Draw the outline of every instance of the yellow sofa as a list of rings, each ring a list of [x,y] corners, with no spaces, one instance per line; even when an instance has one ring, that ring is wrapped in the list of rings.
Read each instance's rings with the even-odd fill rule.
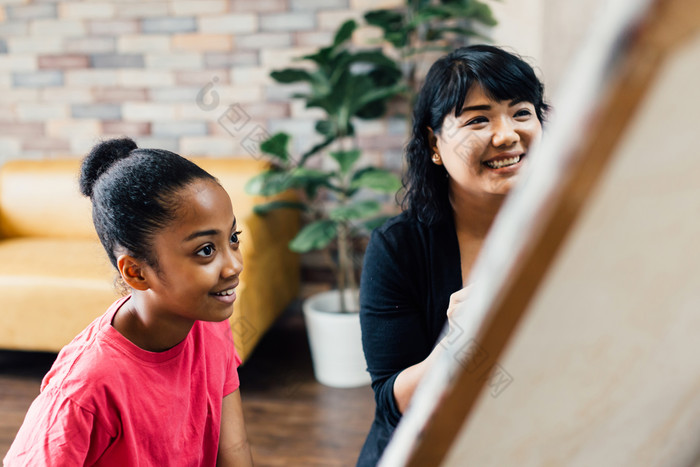
[[[79,194],[77,183],[80,163],[79,159],[53,159],[49,160],[20,160],[7,162],[0,169],[0,348],[7,349],[57,352],[95,318],[102,314],[118,296],[115,280],[117,276],[96,236],[92,222],[90,201]],[[242,231],[241,243],[244,265],[231,322],[237,349],[242,359],[246,359],[264,333],[287,305],[297,296],[299,288],[299,259],[286,245],[299,229],[299,214],[291,210],[278,210],[262,217],[252,213],[253,206],[263,200],[245,194],[243,187],[248,179],[262,170],[264,163],[251,159],[196,159],[192,160],[218,178],[231,197],[235,214]]]

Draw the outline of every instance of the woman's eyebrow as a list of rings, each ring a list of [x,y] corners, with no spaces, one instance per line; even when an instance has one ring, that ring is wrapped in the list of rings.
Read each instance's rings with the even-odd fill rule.
[[[487,104],[482,104],[480,105],[476,105],[463,107],[456,116],[460,116],[462,113],[470,111],[480,111],[491,110],[491,105]]]

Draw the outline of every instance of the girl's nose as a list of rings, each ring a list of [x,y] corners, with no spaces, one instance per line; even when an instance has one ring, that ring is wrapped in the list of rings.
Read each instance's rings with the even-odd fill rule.
[[[239,249],[234,250],[230,248],[225,256],[225,257],[221,272],[222,277],[226,277],[226,278],[238,275],[240,274],[243,268],[242,255]]]
[[[502,146],[507,147],[512,145],[517,142],[520,138],[511,121],[505,117],[497,120],[492,137],[492,144],[496,147],[500,147]]]

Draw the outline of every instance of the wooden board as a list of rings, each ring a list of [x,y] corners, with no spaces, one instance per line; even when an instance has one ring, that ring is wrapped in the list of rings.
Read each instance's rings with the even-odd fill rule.
[[[615,1],[572,69],[567,85],[555,104],[557,112],[522,181],[507,201],[473,270],[473,293],[459,312],[460,333],[455,333],[438,362],[428,371],[382,460],[381,466],[544,465],[695,465],[700,457],[700,194],[700,147],[694,138],[700,134],[700,0]]]

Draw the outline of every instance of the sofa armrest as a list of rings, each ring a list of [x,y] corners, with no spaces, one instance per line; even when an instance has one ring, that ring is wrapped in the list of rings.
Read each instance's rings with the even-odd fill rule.
[[[300,281],[299,255],[289,250],[288,243],[300,229],[300,216],[298,210],[284,209],[261,215],[250,213],[237,221],[241,232],[241,248],[243,255],[243,271],[241,275],[241,285],[245,291],[235,303],[231,324],[237,350],[244,361],[265,332],[273,323],[291,301],[298,296]],[[275,199],[295,200],[294,194],[287,193]]]

